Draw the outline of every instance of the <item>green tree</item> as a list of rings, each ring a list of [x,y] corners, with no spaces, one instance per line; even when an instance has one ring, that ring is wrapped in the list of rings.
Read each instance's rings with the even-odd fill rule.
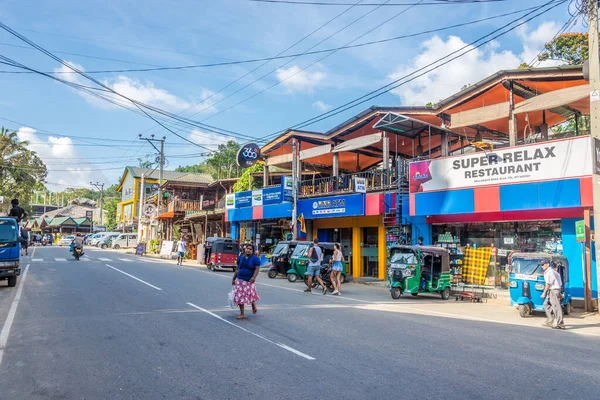
[[[149,156],[148,155],[144,158],[138,158],[138,166],[141,168],[145,168],[147,169],[152,168],[153,164],[153,162],[149,160]]]
[[[244,169],[241,175],[236,183],[234,184],[233,189],[234,192],[239,192],[257,189],[258,187],[256,180],[250,175],[257,172],[263,172],[264,168],[263,164],[257,163],[251,167]]]
[[[2,212],[6,213],[10,204],[9,200],[13,198],[18,198],[22,207],[27,208],[33,196],[33,191],[44,189],[44,181],[47,175],[47,170],[45,165],[36,153],[27,148],[28,142],[24,141],[20,141],[15,131],[10,131],[2,127],[0,130],[0,155],[1,159],[0,170],[0,195],[4,196],[6,200],[1,206]]]
[[[588,59],[589,48],[588,47],[588,37],[587,33],[570,32],[572,33],[565,33],[558,36],[551,41],[545,44],[544,51],[538,56],[538,60],[541,61],[551,60],[564,62],[567,65],[581,65],[584,61]]]
[[[107,231],[115,231],[117,227],[116,214],[118,199],[116,197],[104,202],[103,209],[106,213],[106,220],[105,224],[107,228]]]

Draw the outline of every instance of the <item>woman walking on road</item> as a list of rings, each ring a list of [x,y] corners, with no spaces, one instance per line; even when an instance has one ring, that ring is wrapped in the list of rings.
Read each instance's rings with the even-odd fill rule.
[[[235,319],[245,319],[244,309],[244,305],[251,304],[253,314],[257,314],[256,302],[260,300],[256,290],[255,281],[260,269],[260,260],[257,256],[253,254],[253,246],[247,245],[244,249],[244,255],[240,256],[237,263],[238,267],[233,276],[232,283],[235,286],[234,291],[234,303],[238,305],[240,309],[240,314]]]
[[[333,263],[331,275],[331,281],[334,287],[333,295],[341,295],[341,273],[343,269],[343,265],[344,257],[341,248],[340,244],[336,243],[334,246]]]

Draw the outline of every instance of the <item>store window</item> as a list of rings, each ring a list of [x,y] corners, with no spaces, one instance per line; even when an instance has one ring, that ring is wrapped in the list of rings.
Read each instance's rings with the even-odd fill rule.
[[[482,285],[508,289],[509,255],[513,252],[541,252],[562,254],[562,233],[560,220],[552,221],[535,221],[439,225],[434,225],[432,229],[434,245],[448,249],[451,254],[452,272],[456,275],[455,284],[463,280],[461,273],[466,248],[491,248],[491,255],[487,272]]]

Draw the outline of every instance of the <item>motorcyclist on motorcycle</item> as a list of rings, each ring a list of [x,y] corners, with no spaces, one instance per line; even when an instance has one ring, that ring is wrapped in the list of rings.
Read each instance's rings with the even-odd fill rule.
[[[80,255],[81,257],[84,253],[83,252],[83,238],[81,234],[82,233],[77,233],[74,239],[71,244],[71,249],[70,249],[72,253],[74,252],[77,247],[78,249],[78,247],[82,249],[82,251]]]

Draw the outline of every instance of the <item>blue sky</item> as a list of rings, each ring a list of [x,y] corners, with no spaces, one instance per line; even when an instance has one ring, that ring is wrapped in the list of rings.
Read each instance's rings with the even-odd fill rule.
[[[28,1],[6,0],[0,4],[0,20],[31,40],[85,71],[125,69],[212,63],[274,56],[342,12],[347,11],[286,53],[301,53],[333,34],[314,50],[343,46],[376,27],[355,43],[383,39],[484,18],[542,4],[544,0],[508,0],[503,2],[457,5],[375,7],[307,6],[253,2],[248,0],[154,1]],[[284,129],[365,94],[433,61],[492,31],[516,17],[510,16],[473,25],[375,45],[340,51],[316,63],[324,54],[272,61],[225,90],[220,90],[260,65],[256,63],[188,70],[95,74],[95,78],[119,92],[148,104],[216,126],[257,138]],[[48,183],[53,190],[62,190],[66,185],[87,187],[90,180],[114,183],[125,165],[136,165],[138,157],[154,156],[154,151],[148,144],[137,139],[139,133],[167,136],[166,149],[169,168],[198,162],[206,150],[186,143],[142,116],[91,97],[43,76],[27,74],[0,74],[0,119],[0,124],[16,130],[45,161],[49,170]],[[420,105],[441,99],[501,69],[517,67],[521,61],[530,61],[568,19],[567,5],[563,4],[533,21],[433,72],[376,99],[304,129],[325,131],[372,105]],[[0,54],[40,71],[65,72],[67,68],[38,51],[22,47],[27,45],[5,31],[0,31]],[[228,137],[184,126],[174,126],[179,135],[212,149]],[[94,84],[74,74],[59,74],[60,78],[87,85]],[[232,95],[237,90],[273,70],[263,79]],[[275,86],[251,99],[244,100],[273,85]],[[0,66],[1,71],[16,71],[10,66]],[[569,31],[584,29],[578,24]],[[360,21],[341,29],[362,16]],[[384,22],[404,10],[403,14]]]

